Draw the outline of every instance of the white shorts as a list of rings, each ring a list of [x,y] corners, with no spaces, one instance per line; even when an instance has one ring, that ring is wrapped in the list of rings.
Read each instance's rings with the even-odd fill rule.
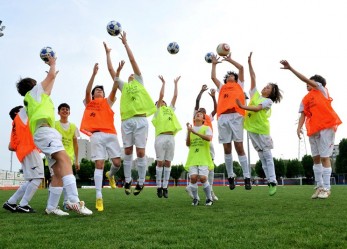
[[[204,176],[208,177],[209,171],[208,166],[190,166],[189,169],[189,176],[193,175]]]
[[[219,143],[223,144],[227,143],[231,143],[232,141],[237,142],[243,142],[243,125],[244,117],[238,113],[230,113],[228,114],[221,114],[218,120],[218,130],[219,134],[218,139],[219,139]]]
[[[55,164],[56,160],[51,157],[51,155],[55,153],[60,151],[65,150],[65,149],[62,143],[62,137],[60,133],[55,129],[50,127],[41,127],[36,130],[36,131],[34,135],[34,142],[37,147],[44,153],[46,157],[48,162],[48,166],[50,167]]]
[[[167,161],[172,161],[174,157],[175,143],[174,135],[160,134],[155,138],[155,142],[156,160],[158,161],[162,161],[166,160]]]
[[[43,179],[44,177],[44,169],[43,160],[40,155],[38,151],[36,149],[30,153],[24,158],[22,163],[21,163],[23,171],[24,178],[27,182],[28,181],[32,179]]]
[[[138,148],[145,148],[146,146],[148,134],[148,121],[146,117],[133,117],[126,120],[122,121],[121,128],[123,144],[123,147],[126,148],[130,147],[134,145]]]
[[[312,156],[329,157],[332,155],[333,149],[334,147],[335,133],[334,129],[330,128],[331,129],[325,129],[318,132],[310,136],[309,139],[311,150]]]
[[[109,158],[114,158],[121,157],[122,151],[116,134],[112,134],[101,132],[94,132],[90,138],[91,146],[91,160],[95,161],[98,160],[105,160]]]
[[[248,132],[249,138],[250,138],[254,148],[257,151],[266,151],[270,150],[274,148],[273,143],[273,141],[270,135],[258,134],[250,132]]]

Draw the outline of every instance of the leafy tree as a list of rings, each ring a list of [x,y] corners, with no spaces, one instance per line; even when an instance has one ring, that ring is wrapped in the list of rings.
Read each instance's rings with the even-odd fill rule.
[[[242,177],[243,175],[242,168],[240,164],[238,163],[240,162],[234,161],[233,162],[233,169],[234,173],[236,176],[237,177]]]
[[[177,186],[178,181],[182,174],[185,170],[183,165],[181,164],[179,165],[177,165],[171,166],[171,171],[170,175],[175,181],[175,186]]]
[[[91,161],[84,158],[83,158],[80,163],[80,169],[77,173],[81,181],[87,181],[93,178],[95,167],[95,166],[94,162]]]
[[[313,163],[314,165],[313,159],[311,155],[304,155],[302,158],[301,162],[304,170],[304,174],[306,178],[312,178],[314,176],[313,169]]]
[[[223,173],[227,179],[227,173],[225,163],[223,163],[221,164],[217,167],[214,168],[214,172],[217,173]]]
[[[149,175],[151,180],[155,180],[156,178],[156,167],[157,163],[158,162],[154,161],[151,166],[148,167],[148,175]]]
[[[286,166],[284,162],[284,160],[280,159],[279,159],[274,158],[274,162],[275,168],[276,177],[285,177],[286,173]]]
[[[347,139],[342,139],[339,144],[339,155],[337,155],[335,164],[336,166],[336,173],[347,173]]]
[[[266,177],[264,171],[262,167],[262,164],[260,160],[259,159],[256,163],[255,168],[256,175],[261,178],[265,179]]]
[[[286,177],[291,178],[299,177],[303,175],[304,174],[304,170],[302,165],[297,158],[293,160],[288,160],[286,169],[287,167],[286,173]]]

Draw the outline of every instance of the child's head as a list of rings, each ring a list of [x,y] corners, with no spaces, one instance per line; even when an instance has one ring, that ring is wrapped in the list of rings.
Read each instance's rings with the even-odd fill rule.
[[[261,92],[262,96],[269,98],[275,103],[279,103],[283,97],[279,88],[277,84],[273,83],[269,83],[269,84],[265,86]]]
[[[91,93],[92,95],[92,99],[99,98],[103,98],[105,97],[105,93],[104,90],[103,85],[96,85],[93,89]]]
[[[199,107],[198,112],[202,112],[205,116],[206,114],[206,109],[204,108],[200,108]]]
[[[63,116],[69,116],[70,114],[70,107],[67,103],[63,103],[59,105],[58,108],[58,115]]]
[[[313,76],[309,79],[311,80],[315,80],[313,81],[321,83],[324,88],[326,86],[326,82],[325,78],[324,78],[321,76],[316,74],[316,75]]]
[[[162,99],[160,107],[163,106],[167,106],[166,102],[163,100]],[[158,101],[156,101],[155,104],[156,107],[158,102]]]
[[[22,77],[16,85],[18,93],[22,96],[25,96],[27,92],[28,92],[36,85],[37,81],[31,78],[26,78],[22,79]]]
[[[224,83],[231,82],[237,82],[238,80],[238,74],[232,71],[228,71],[226,75],[224,77]]]
[[[198,110],[195,114],[194,116],[194,120],[195,124],[197,122],[202,122],[202,124],[204,123],[205,119],[205,114],[202,112]]]
[[[128,82],[130,82],[134,80],[135,78],[134,79],[135,74],[131,74],[128,78]]]
[[[14,119],[19,111],[20,111],[21,108],[23,108],[23,106],[17,106],[13,108],[12,108],[10,112],[9,113],[10,116],[13,121]]]

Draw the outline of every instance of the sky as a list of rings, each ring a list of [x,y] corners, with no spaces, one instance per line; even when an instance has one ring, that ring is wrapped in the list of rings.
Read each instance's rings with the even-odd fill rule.
[[[289,1],[267,0],[260,1],[254,0],[237,1],[231,0],[177,0],[173,1],[151,0],[110,0],[98,1],[86,0],[34,1],[16,0],[0,0],[0,19],[6,27],[0,40],[0,77],[2,92],[0,142],[0,169],[18,171],[21,165],[8,149],[12,121],[8,114],[12,108],[23,103],[23,97],[16,92],[16,82],[22,77],[30,77],[40,81],[44,80],[48,66],[41,61],[39,54],[40,49],[46,46],[51,46],[57,54],[57,67],[59,71],[51,96],[56,108],[60,103],[67,102],[71,107],[70,121],[79,127],[84,109],[83,101],[85,88],[91,76],[94,64],[99,62],[99,70],[94,83],[104,85],[106,93],[110,92],[113,82],[107,70],[106,58],[103,46],[103,40],[112,48],[111,56],[115,68],[121,59],[126,62],[121,74],[122,79],[127,80],[132,69],[124,48],[118,37],[112,37],[106,31],[107,22],[114,20],[120,22],[127,35],[128,43],[133,52],[143,76],[145,86],[155,102],[158,98],[161,85],[158,75],[162,75],[167,82],[164,99],[170,103],[173,93],[173,79],[181,75],[178,85],[178,98],[176,104],[176,114],[183,128],[175,137],[176,145],[175,156],[172,164],[184,164],[189,150],[185,145],[186,122],[191,122],[196,97],[204,83],[210,88],[215,88],[211,78],[211,65],[205,62],[204,57],[207,52],[215,52],[219,43],[226,43],[230,45],[233,59],[243,65],[245,70],[245,91],[249,92],[250,82],[247,60],[249,53],[253,52],[252,60],[257,79],[257,86],[260,91],[269,82],[277,83],[283,94],[283,100],[278,104],[273,104],[271,120],[271,135],[274,142],[273,157],[285,159],[295,159],[311,152],[307,137],[299,142],[296,132],[299,105],[306,92],[306,86],[289,71],[281,69],[280,60],[287,59],[295,69],[308,77],[318,73],[326,78],[330,95],[334,100],[332,104],[342,121],[346,122],[347,110],[342,101],[346,96],[345,71],[347,54],[347,35],[345,31],[347,2],[340,0],[327,1],[321,0],[293,0]],[[149,117],[149,135],[146,150],[147,156],[155,158],[154,141],[154,128]],[[218,165],[224,162],[223,148],[216,133],[213,139],[216,153],[215,163]],[[115,114],[115,125],[121,142],[119,102],[121,93],[117,92],[118,100],[113,107]],[[224,62],[217,65],[217,76],[221,81],[227,70],[236,70],[231,64]],[[213,106],[210,96],[204,92],[200,105],[210,112]],[[337,130],[335,144],[339,143],[347,134],[347,126],[343,123]],[[167,52],[166,48],[169,43],[175,41],[180,45],[179,54],[172,55]],[[250,163],[256,163],[258,156],[250,143]],[[244,148],[247,152],[247,141],[245,132]],[[236,152],[233,147],[233,158],[238,161]],[[213,129],[217,132],[217,124],[215,120]]]

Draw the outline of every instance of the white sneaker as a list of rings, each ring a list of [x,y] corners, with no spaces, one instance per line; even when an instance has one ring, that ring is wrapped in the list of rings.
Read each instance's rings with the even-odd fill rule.
[[[211,193],[212,201],[218,201],[219,200],[217,196],[215,195],[213,191]]]
[[[66,204],[68,208],[75,211],[80,214],[85,215],[90,215],[94,213],[86,207],[85,208],[85,204],[84,201],[81,201],[76,203],[72,203],[69,201],[67,201]]]
[[[53,214],[59,216],[67,216],[70,214],[68,213],[63,211],[58,207],[52,210],[45,209],[45,213],[48,214]]]
[[[323,199],[327,199],[330,195],[331,194],[330,190],[326,189],[322,189],[318,195],[318,198]]]
[[[189,185],[185,188],[185,189],[189,196],[193,199],[194,199],[194,197],[191,189]]]
[[[319,194],[323,189],[322,187],[315,187],[315,191],[311,197],[313,199],[317,199]]]

